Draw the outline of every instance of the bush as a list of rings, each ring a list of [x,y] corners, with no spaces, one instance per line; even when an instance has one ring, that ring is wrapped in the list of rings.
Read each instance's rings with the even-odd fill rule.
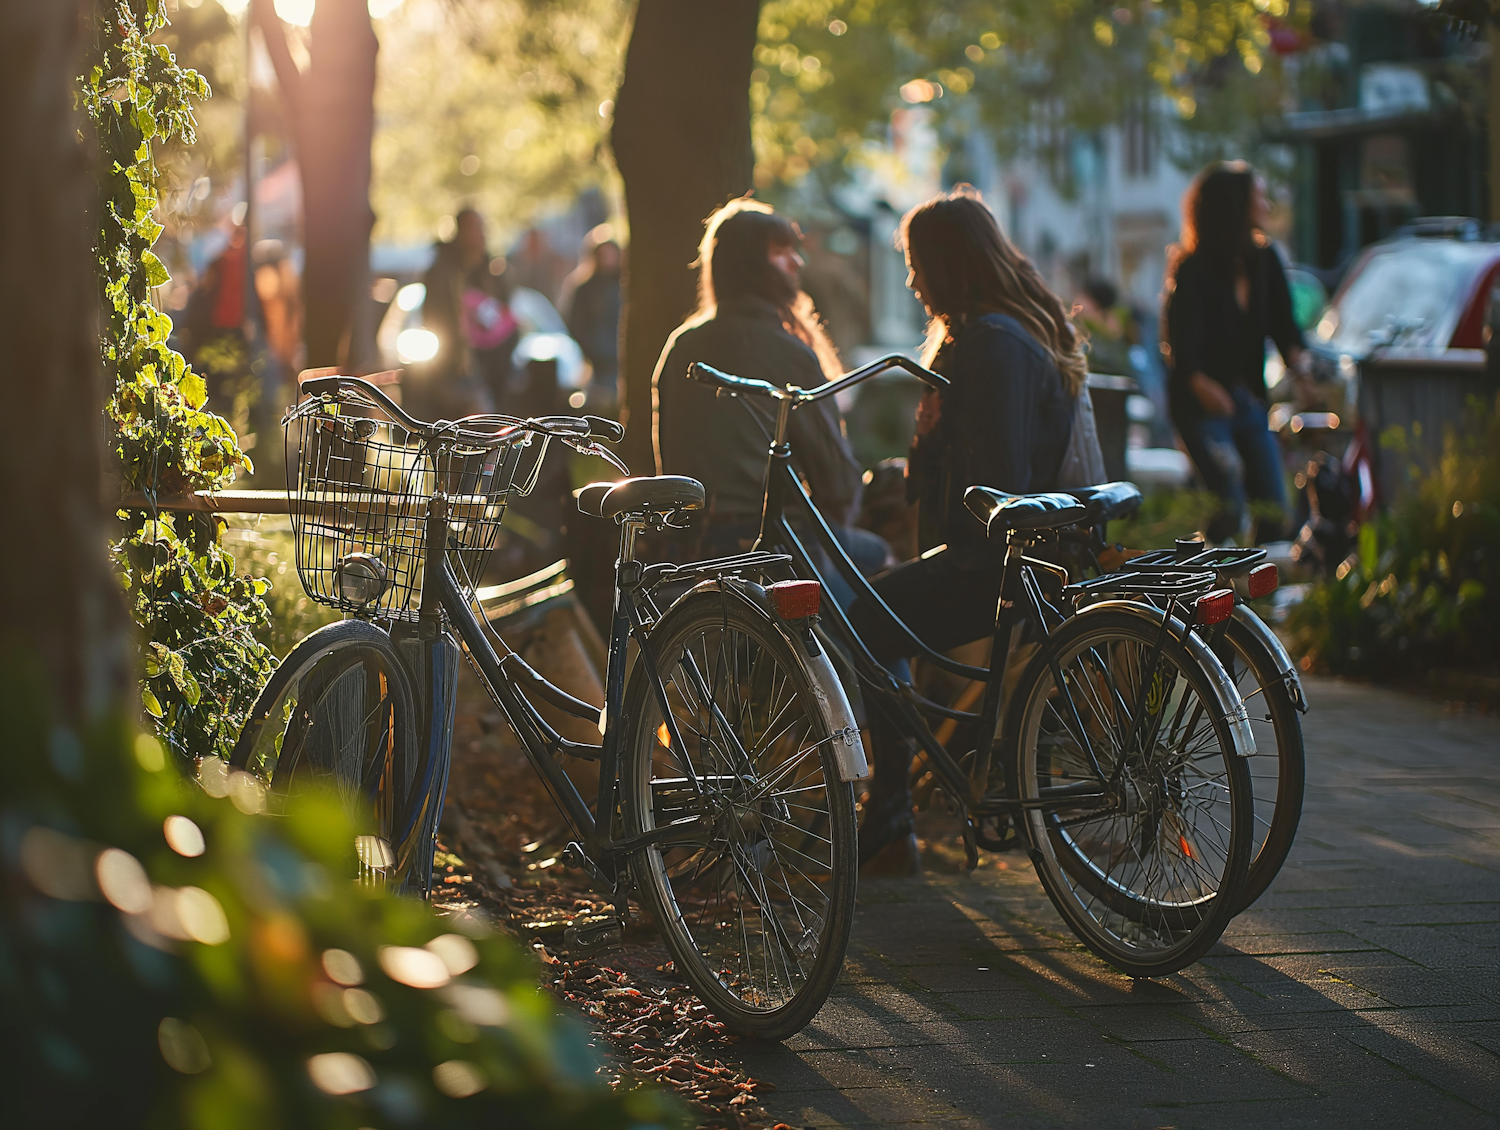
[[[1146,550],[1173,548],[1177,537],[1187,538],[1202,532],[1219,508],[1219,501],[1213,494],[1199,491],[1182,490],[1178,491],[1157,491],[1145,496],[1139,509],[1131,517],[1110,523],[1107,537],[1111,544],[1123,544],[1127,549]]]
[[[0,1008],[8,1040],[0,1071],[8,1126],[140,1126],[259,1130],[277,1127],[641,1127],[679,1124],[675,1102],[652,1090],[613,1092],[599,1076],[582,1027],[558,1018],[552,1001],[538,990],[535,962],[517,944],[472,921],[440,920],[426,905],[355,884],[340,868],[355,829],[337,797],[309,795],[284,818],[254,814],[266,803],[257,781],[210,759],[204,781],[216,798],[182,780],[158,740],[118,721],[82,735],[48,727],[36,666],[11,651],[0,665],[0,825],[6,896],[0,904]]]
[[[1446,437],[1443,456],[1431,470],[1412,469],[1410,492],[1361,529],[1357,550],[1338,567],[1334,577],[1315,585],[1287,622],[1295,651],[1303,657],[1303,667],[1343,674],[1380,677],[1405,676],[1436,668],[1493,668],[1500,664],[1500,416],[1500,407],[1473,401],[1462,425]]]

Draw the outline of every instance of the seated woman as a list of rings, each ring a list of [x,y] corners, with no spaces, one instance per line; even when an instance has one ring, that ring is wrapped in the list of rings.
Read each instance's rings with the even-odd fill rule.
[[[764,477],[776,408],[768,402],[748,397],[726,400],[686,377],[689,364],[700,361],[732,374],[786,386],[815,387],[840,372],[839,362],[807,295],[799,288],[801,234],[796,225],[758,202],[738,198],[711,215],[699,251],[699,309],[669,338],[654,375],[655,408],[653,426],[658,473],[686,475],[703,481],[708,498],[700,553],[713,556],[738,552],[757,537],[764,498]],[[794,466],[808,483],[814,501],[857,562],[872,571],[885,564],[885,543],[873,534],[848,528],[858,508],[861,480],[838,407],[831,398],[794,412],[789,427]]]
[[[943,391],[923,390],[908,465],[907,498],[920,503],[919,541],[925,555],[878,576],[872,586],[898,616],[935,650],[944,651],[989,635],[994,629],[1004,549],[964,507],[965,488],[979,483],[1019,494],[1058,489],[1064,463],[1102,468],[1084,388],[1087,369],[1081,338],[1070,322],[1067,310],[1023,254],[1007,239],[975,190],[961,186],[914,209],[903,219],[902,238],[909,270],[908,284],[932,316],[922,362],[951,381]],[[877,870],[901,873],[916,868],[910,780],[911,743],[875,711],[871,717],[874,777],[860,837],[861,863],[883,853]],[[870,601],[860,600],[851,609],[851,621],[875,656],[888,665],[904,664],[908,640]]]

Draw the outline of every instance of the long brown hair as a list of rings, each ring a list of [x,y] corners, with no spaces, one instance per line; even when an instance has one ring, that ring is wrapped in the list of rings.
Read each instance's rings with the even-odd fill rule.
[[[839,357],[818,316],[810,296],[796,289],[784,274],[769,261],[772,249],[798,246],[803,237],[796,223],[775,213],[771,206],[746,198],[736,199],[721,207],[708,218],[699,250],[698,306],[690,322],[702,322],[715,315],[720,304],[748,297],[769,302],[776,308],[784,328],[814,351],[826,378],[833,378],[842,372]]]
[[[1206,260],[1211,269],[1231,278],[1248,272],[1262,238],[1255,227],[1251,213],[1257,175],[1248,163],[1236,160],[1210,164],[1197,175],[1183,195],[1181,237],[1168,249],[1167,290],[1173,290],[1178,269],[1187,256],[1196,254]]]
[[[1016,319],[1050,354],[1070,395],[1076,396],[1085,383],[1087,366],[1082,337],[1069,320],[1067,308],[1045,283],[1033,265],[1004,234],[977,191],[965,184],[913,208],[902,220],[900,242],[910,265],[920,265],[925,285],[921,296],[932,313],[922,360],[929,365],[945,342],[952,340],[955,331],[968,317],[991,312],[1006,314]]]

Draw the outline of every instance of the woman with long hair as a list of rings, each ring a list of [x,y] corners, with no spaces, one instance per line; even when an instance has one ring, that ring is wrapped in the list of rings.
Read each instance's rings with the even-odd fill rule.
[[[927,309],[931,320],[921,360],[951,382],[940,392],[924,390],[908,464],[908,498],[920,502],[919,539],[924,555],[876,578],[874,588],[895,613],[940,652],[987,636],[994,628],[1004,546],[988,540],[985,529],[962,504],[965,488],[979,483],[1019,494],[1099,482],[1104,471],[1085,385],[1087,366],[1082,339],[1069,320],[1068,310],[1004,233],[976,191],[960,186],[913,209],[903,220],[901,237],[909,270],[908,284]],[[916,863],[909,782],[912,747],[891,726],[872,716],[875,774],[860,836],[862,862],[881,854],[878,871],[911,871]],[[905,662],[906,638],[871,602],[858,601],[850,616],[875,656],[888,664]]]
[[[774,407],[754,398],[738,398],[736,411],[717,400],[713,391],[686,378],[689,363],[702,362],[732,373],[785,386],[814,387],[840,372],[838,357],[799,283],[801,234],[796,225],[760,202],[737,198],[716,211],[707,222],[699,257],[698,310],[670,337],[655,371],[653,427],[658,473],[689,475],[703,482],[708,493],[705,550],[733,552],[756,534],[762,509],[767,452],[774,425]],[[835,528],[846,528],[857,509],[861,480],[837,406],[831,398],[793,413],[789,429],[794,465],[807,480],[815,503]]]
[[[1247,163],[1236,161],[1211,164],[1198,175],[1184,194],[1182,236],[1169,253],[1165,295],[1163,342],[1169,369],[1169,400],[1173,421],[1204,484],[1221,499],[1221,508],[1206,532],[1215,541],[1249,535],[1252,520],[1246,503],[1262,503],[1256,541],[1280,537],[1288,493],[1278,443],[1267,427],[1267,392],[1264,375],[1267,337],[1272,338],[1290,370],[1301,372],[1306,359],[1302,334],[1294,319],[1290,293],[1280,256],[1263,230],[1270,215],[1264,184]]]

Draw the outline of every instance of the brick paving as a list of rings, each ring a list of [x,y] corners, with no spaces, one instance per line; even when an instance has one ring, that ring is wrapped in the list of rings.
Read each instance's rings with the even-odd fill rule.
[[[1299,841],[1276,884],[1203,961],[1171,979],[1134,983],[1097,961],[1072,940],[1021,855],[1000,856],[972,875],[864,883],[847,970],[834,996],[812,1025],[786,1045],[744,1047],[746,1068],[778,1086],[765,1100],[770,1114],[796,1127],[934,1124],[946,1127],[1090,1126],[1164,1128],[1263,1126],[1500,1126],[1500,720],[1450,711],[1440,703],[1331,680],[1311,680],[1307,736],[1309,779]]]

